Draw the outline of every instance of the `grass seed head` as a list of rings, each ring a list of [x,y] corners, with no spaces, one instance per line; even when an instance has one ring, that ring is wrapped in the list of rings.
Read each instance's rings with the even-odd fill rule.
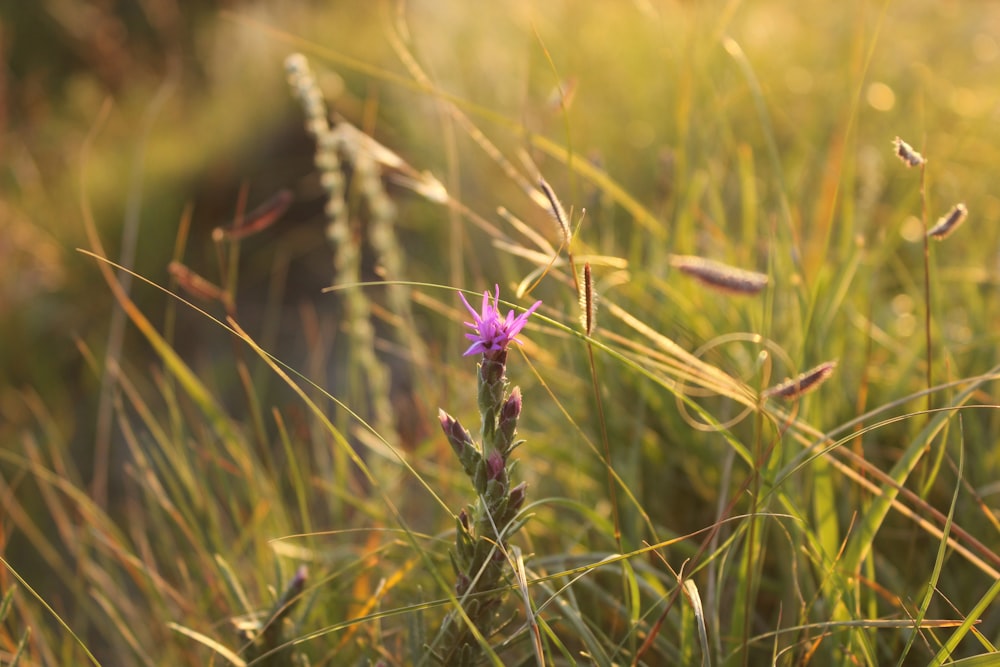
[[[722,263],[696,256],[674,255],[670,261],[672,266],[684,273],[693,277],[710,287],[723,291],[736,294],[757,294],[765,288],[768,282],[768,278],[766,274],[736,268]]]
[[[168,272],[181,288],[190,295],[200,300],[209,302],[214,301],[226,304],[226,297],[225,292],[222,288],[201,276],[182,263],[173,260],[168,266]]]
[[[584,264],[583,279],[580,285],[579,300],[579,304],[581,311],[581,323],[587,335],[591,335],[596,325],[597,296],[594,288],[590,262]]]
[[[563,239],[563,243],[568,247],[571,239],[571,230],[565,210],[554,191],[544,178],[539,177],[539,186],[549,203],[549,212],[558,224]]]
[[[915,167],[925,165],[926,159],[906,142],[897,136],[893,141],[896,154],[908,167]]]
[[[787,400],[793,400],[817,388],[831,376],[837,365],[837,361],[827,361],[806,372],[767,389],[763,393],[764,398],[778,397]]]
[[[953,233],[965,220],[968,214],[968,210],[964,203],[957,203],[946,216],[941,217],[935,225],[927,232],[927,236],[936,240],[943,240]]]

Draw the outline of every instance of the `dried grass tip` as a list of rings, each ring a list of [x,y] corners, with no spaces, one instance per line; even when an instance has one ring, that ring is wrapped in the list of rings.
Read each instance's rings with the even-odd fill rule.
[[[946,216],[940,218],[936,224],[927,233],[928,237],[938,240],[943,240],[953,233],[965,220],[968,214],[968,211],[964,203],[957,203]]]
[[[765,390],[762,394],[763,398],[777,397],[787,400],[793,400],[817,388],[831,376],[837,364],[836,360],[823,363],[808,371]]]
[[[724,291],[737,294],[757,294],[769,283],[767,275],[752,271],[740,269],[715,261],[696,256],[674,255],[670,261],[672,266],[711,287]]]
[[[893,145],[897,156],[909,167],[914,167],[923,165],[926,161],[924,157],[907,143],[897,136],[893,141]]]
[[[399,172],[391,172],[386,175],[388,179],[397,185],[408,189],[435,203],[444,204],[448,202],[449,196],[445,186],[427,170],[415,175]]]

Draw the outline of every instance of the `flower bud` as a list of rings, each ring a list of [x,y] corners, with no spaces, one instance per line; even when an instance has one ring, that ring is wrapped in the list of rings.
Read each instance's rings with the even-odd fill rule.
[[[505,462],[502,455],[497,451],[493,451],[488,456],[486,461],[487,471],[487,478],[491,481],[500,481],[505,471]]]
[[[501,421],[516,421],[519,417],[522,407],[522,400],[520,388],[515,386],[512,390],[510,395],[504,405],[501,414]]]
[[[526,498],[526,494],[527,482],[522,482],[511,489],[509,494],[508,511],[512,514],[516,513],[523,505]]]
[[[476,448],[471,435],[458,421],[439,408],[439,421],[451,447],[458,457],[467,475],[473,476],[481,459],[481,455]]]
[[[511,450],[513,443],[518,420],[522,407],[522,401],[520,389],[515,386],[510,395],[504,403],[501,409],[498,426],[499,432],[497,446],[500,451],[505,454]]]
[[[461,458],[465,447],[471,444],[471,435],[461,426],[459,422],[444,411],[439,409],[438,417],[442,428],[456,454]]]

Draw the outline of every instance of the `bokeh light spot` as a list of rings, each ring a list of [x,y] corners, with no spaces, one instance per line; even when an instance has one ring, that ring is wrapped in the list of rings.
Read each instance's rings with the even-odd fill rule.
[[[887,84],[880,82],[873,82],[867,87],[866,94],[866,100],[871,107],[879,111],[890,111],[895,105],[896,97],[894,91]]]

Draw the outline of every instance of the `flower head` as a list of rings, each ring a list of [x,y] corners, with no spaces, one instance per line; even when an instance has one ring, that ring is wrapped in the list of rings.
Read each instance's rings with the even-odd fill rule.
[[[495,289],[495,294],[491,305],[488,291],[484,291],[481,312],[476,312],[460,292],[460,297],[472,316],[473,322],[464,323],[473,329],[475,333],[467,333],[465,337],[474,343],[463,353],[463,357],[477,353],[489,354],[505,351],[511,341],[521,344],[520,340],[516,338],[525,325],[529,316],[540,306],[541,301],[536,302],[524,312],[515,317],[514,310],[509,311],[503,318],[498,310],[499,300],[499,285]]]

